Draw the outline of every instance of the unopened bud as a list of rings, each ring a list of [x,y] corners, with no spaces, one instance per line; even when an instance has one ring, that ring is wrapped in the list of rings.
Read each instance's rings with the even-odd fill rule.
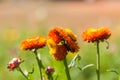
[[[45,71],[46,71],[47,74],[51,74],[51,73],[55,72],[54,68],[53,68],[49,66],[48,66]]]

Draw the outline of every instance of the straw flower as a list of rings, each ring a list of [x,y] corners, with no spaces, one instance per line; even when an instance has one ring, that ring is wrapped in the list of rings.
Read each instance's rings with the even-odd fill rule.
[[[78,52],[79,51],[79,47],[77,42],[75,41],[77,41],[77,37],[71,30],[67,29],[65,30],[59,27],[55,27],[54,29],[49,32],[48,37],[49,38],[53,39],[55,43],[60,44],[58,43],[64,44],[67,50],[68,51],[73,52],[71,53]],[[53,32],[57,32],[53,34],[56,34],[54,35],[49,35]],[[55,35],[56,35],[56,36],[55,37]]]
[[[75,41],[77,41],[77,37],[71,30],[67,29],[65,29],[65,30],[59,27],[55,27],[55,28],[51,30],[48,34],[48,38],[47,42],[50,49],[50,54],[52,54],[55,58],[57,60],[63,60],[66,56],[68,52],[70,52],[74,53],[79,51],[79,47],[77,42]]]
[[[46,39],[42,36],[33,36],[31,37],[26,39],[22,41],[21,45],[21,49],[24,50],[38,49],[44,47],[46,44]]]
[[[8,64],[7,68],[11,71],[15,70],[14,69],[18,67],[21,62],[21,58],[13,58]]]
[[[87,30],[82,33],[82,37],[84,41],[91,42],[99,41],[103,41],[109,38],[111,34],[110,30],[107,28],[102,27],[102,28],[95,29],[93,28]]]

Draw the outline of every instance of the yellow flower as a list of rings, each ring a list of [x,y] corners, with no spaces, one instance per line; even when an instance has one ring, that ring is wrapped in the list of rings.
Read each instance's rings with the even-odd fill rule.
[[[46,44],[46,39],[42,36],[37,36],[39,37],[33,36],[31,37],[26,39],[22,41],[21,45],[21,49],[25,50],[38,49],[44,47]]]
[[[98,40],[103,41],[104,41],[104,40],[109,38],[111,34],[110,30],[107,28],[102,28],[96,29],[92,28],[90,29],[89,29],[83,32],[82,35],[83,40],[89,42],[100,41]]]

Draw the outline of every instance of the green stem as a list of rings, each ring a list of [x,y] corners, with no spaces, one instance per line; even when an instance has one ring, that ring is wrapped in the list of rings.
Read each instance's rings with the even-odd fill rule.
[[[100,80],[100,59],[99,46],[99,41],[97,41],[97,64],[96,68],[97,76],[97,80]]]
[[[20,71],[23,76],[28,80],[30,80],[28,78],[23,72],[20,67],[21,66],[18,66],[17,70]]]
[[[39,68],[40,75],[40,79],[42,80],[42,72],[41,67],[42,69],[42,63],[38,56],[37,50],[34,51],[35,55]]]
[[[68,66],[67,64],[66,57],[63,62],[64,62],[65,70],[67,78],[67,80],[71,80],[71,79]]]
[[[52,74],[48,74],[48,80],[53,80],[53,78]]]
[[[53,76],[51,76],[51,80],[53,80]]]

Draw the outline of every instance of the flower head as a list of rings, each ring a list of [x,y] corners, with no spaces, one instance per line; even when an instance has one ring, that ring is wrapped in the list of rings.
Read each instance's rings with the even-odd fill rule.
[[[49,46],[50,50],[50,53],[54,56],[56,60],[63,60],[66,56],[68,51],[69,52],[73,52],[71,53],[78,52],[79,51],[79,47],[77,42],[75,41],[77,41],[77,37],[71,30],[67,29],[65,29],[65,30],[59,27],[55,27],[55,28],[51,30],[48,34],[48,38],[47,42]]]
[[[70,51],[74,53],[75,52],[79,51],[79,47],[77,41],[76,43],[77,37],[71,30],[67,29],[65,29],[65,30],[59,27],[55,27],[54,29],[49,32],[48,36],[48,38],[54,39],[52,40],[57,44],[62,43],[60,42],[65,42],[62,44],[65,44],[68,51]],[[49,35],[49,34],[53,33],[51,31],[57,32],[55,33],[53,34],[55,35]],[[56,34],[56,38],[55,36]],[[72,47],[72,45],[73,45],[73,46]]]
[[[21,49],[25,50],[38,49],[44,47],[46,44],[46,39],[42,36],[35,37],[37,36],[33,36],[29,38],[22,41],[21,45]]]
[[[21,62],[21,58],[13,58],[8,64],[7,68],[11,71],[18,67]]]
[[[110,30],[107,28],[102,28],[96,29],[90,28],[92,29],[89,29],[83,32],[82,35],[83,40],[89,42],[102,41],[103,41],[109,38],[111,34]]]
[[[51,74],[51,73],[55,72],[54,68],[50,66],[48,66],[45,71],[47,74]]]

